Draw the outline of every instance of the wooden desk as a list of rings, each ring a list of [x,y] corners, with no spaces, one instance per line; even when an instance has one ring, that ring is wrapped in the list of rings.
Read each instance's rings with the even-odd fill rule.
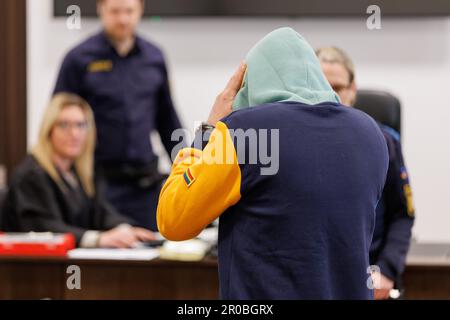
[[[404,285],[406,290],[404,295],[409,299],[450,299],[450,244],[444,243],[412,243],[407,260],[407,267],[403,279]]]
[[[0,299],[42,299],[46,298],[55,299],[217,299],[219,295],[219,289],[217,269],[217,263],[215,259],[206,259],[200,262],[175,262],[159,260],[149,261],[121,261],[73,260],[61,258],[8,258],[2,257],[0,261]],[[67,278],[71,275],[66,273],[69,265],[78,265],[81,270],[81,290],[69,290],[66,286]]]
[[[219,290],[217,270],[217,260],[209,259],[199,262],[176,262],[157,260],[148,262],[128,261],[108,261],[56,259],[28,258],[0,258],[0,299],[155,299],[217,299]],[[407,299],[450,299],[450,263],[446,264],[440,261],[409,259],[404,278],[405,294]],[[81,269],[81,290],[68,290],[66,284],[69,275],[65,272],[70,265],[78,265]]]
[[[404,273],[403,282],[405,289],[405,299],[429,299],[450,300],[450,265],[416,264],[418,265],[408,265]]]

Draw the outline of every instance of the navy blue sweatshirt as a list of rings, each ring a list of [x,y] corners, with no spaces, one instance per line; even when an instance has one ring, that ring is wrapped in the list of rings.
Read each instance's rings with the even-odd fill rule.
[[[283,102],[264,105],[235,112],[218,123],[204,149],[198,148],[186,149],[179,154],[161,194],[158,209],[158,224],[160,232],[171,240],[183,240],[193,238],[210,222],[220,215],[219,244],[219,269],[221,297],[225,299],[371,299],[373,295],[368,285],[369,252],[375,225],[375,213],[385,182],[388,165],[388,153],[385,140],[377,124],[368,116],[360,111],[329,102],[313,105],[294,102]],[[248,133],[247,141],[251,139],[253,129],[257,129],[257,150],[263,155],[268,149],[272,162],[260,156],[256,162],[251,160],[251,149],[256,145],[242,144],[242,130]],[[236,153],[234,163],[221,164],[208,161],[222,150],[228,149],[230,144]],[[261,168],[276,168],[269,175],[262,174]]]

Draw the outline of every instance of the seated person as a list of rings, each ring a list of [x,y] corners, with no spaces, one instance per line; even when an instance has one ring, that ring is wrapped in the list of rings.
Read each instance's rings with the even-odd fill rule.
[[[106,202],[94,183],[93,160],[96,133],[93,115],[89,105],[82,98],[71,94],[61,93],[54,96],[47,109],[41,126],[38,141],[31,153],[15,171],[5,200],[3,216],[3,229],[8,232],[44,232],[69,233],[74,234],[78,247],[103,247],[126,248],[135,246],[139,241],[149,241],[155,238],[153,233],[144,229],[132,227],[127,219],[116,212],[114,208]]]
[[[168,239],[180,241],[196,237],[206,226],[220,216],[218,249],[221,298],[226,299],[370,299],[374,296],[369,283],[369,251],[375,219],[375,210],[384,186],[388,165],[387,147],[381,131],[373,119],[361,111],[343,106],[322,73],[319,61],[310,45],[296,32],[288,27],[271,32],[251,50],[247,57],[247,70],[244,77],[245,66],[239,69],[226,88],[218,97],[206,124],[200,129],[211,132],[207,144],[194,143],[193,148],[183,149],[174,162],[171,173],[161,192],[157,213],[159,231]],[[269,163],[264,155],[269,153],[271,158]]]
[[[412,229],[415,217],[415,212],[413,204],[409,179],[403,157],[399,134],[394,129],[378,123],[386,140],[389,153],[389,165],[387,178],[382,197],[377,207],[375,229],[370,251],[370,264],[380,267],[380,273],[373,274],[378,284],[375,290],[375,299],[381,300],[390,298],[390,291],[395,285],[398,289],[401,285],[401,277],[406,264],[406,258],[410,243]],[[340,96],[342,104],[351,107],[355,104],[357,89],[355,79],[354,65],[349,56],[339,48],[331,47],[324,47],[316,51],[324,73],[336,93]]]

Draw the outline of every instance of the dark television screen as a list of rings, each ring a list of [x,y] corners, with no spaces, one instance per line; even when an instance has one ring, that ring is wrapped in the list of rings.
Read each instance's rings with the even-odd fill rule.
[[[146,0],[145,16],[235,16],[286,16],[290,17],[301,16],[358,16],[367,15],[366,11],[369,5],[375,4],[380,7],[382,16],[425,16],[450,15],[450,0],[377,0],[302,0]],[[54,16],[66,16],[68,6],[77,4],[81,9],[82,16],[91,17],[96,17],[96,0],[54,0]]]

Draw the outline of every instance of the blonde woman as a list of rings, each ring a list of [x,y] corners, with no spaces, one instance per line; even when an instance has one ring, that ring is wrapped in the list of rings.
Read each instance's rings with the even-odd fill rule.
[[[81,98],[73,94],[61,93],[54,96],[45,112],[37,143],[31,152],[15,172],[5,204],[3,227],[6,231],[17,232],[35,231],[40,232],[72,233],[76,238],[79,247],[111,247],[122,248],[133,247],[140,241],[149,241],[154,239],[154,234],[144,229],[132,227],[127,219],[119,214],[102,197],[94,182],[93,161],[96,132],[93,115],[90,106]]]

